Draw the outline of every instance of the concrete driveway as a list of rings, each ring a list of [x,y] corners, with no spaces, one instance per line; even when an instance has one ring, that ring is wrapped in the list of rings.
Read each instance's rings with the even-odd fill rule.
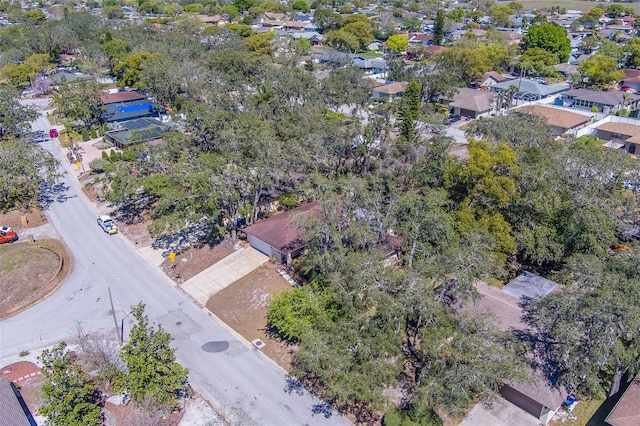
[[[202,306],[205,306],[210,297],[256,269],[267,261],[268,257],[262,253],[250,247],[240,249],[234,252],[197,275],[180,285],[180,288],[192,297]]]
[[[476,405],[460,424],[460,426],[539,426],[540,422],[532,415],[505,400],[500,398],[492,407],[488,407],[481,403],[476,404]]]

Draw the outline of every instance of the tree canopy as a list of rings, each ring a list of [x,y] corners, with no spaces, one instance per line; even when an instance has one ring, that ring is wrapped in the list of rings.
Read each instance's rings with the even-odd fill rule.
[[[558,56],[559,62],[565,62],[569,59],[570,49],[570,42],[567,36],[567,30],[554,23],[546,23],[532,26],[524,37],[521,43],[521,47],[524,52],[532,48],[540,48]]]

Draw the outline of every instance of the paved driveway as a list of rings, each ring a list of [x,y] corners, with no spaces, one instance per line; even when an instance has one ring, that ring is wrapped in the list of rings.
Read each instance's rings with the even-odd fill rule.
[[[479,402],[466,417],[459,426],[539,426],[540,422],[532,415],[503,399],[499,399],[492,407],[488,407]]]
[[[268,257],[262,253],[250,247],[237,250],[226,257],[180,285],[183,290],[197,301],[201,306],[205,306],[210,297],[243,277],[259,267],[267,261]]]

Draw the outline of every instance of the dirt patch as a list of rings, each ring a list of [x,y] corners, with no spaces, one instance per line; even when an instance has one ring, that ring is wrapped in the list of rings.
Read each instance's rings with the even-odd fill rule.
[[[35,209],[27,211],[22,211],[16,210],[0,214],[0,226],[8,226],[12,228],[17,232],[27,228],[36,227],[47,223],[46,215],[41,210]],[[25,216],[27,220],[27,226],[23,227],[21,218]]]
[[[164,273],[175,282],[179,284],[184,282],[206,269],[210,266],[223,259],[234,251],[229,241],[226,240],[214,246],[206,245],[200,248],[192,248],[176,256],[175,261],[171,262],[169,258],[165,259],[160,266]]]
[[[17,313],[43,298],[56,288],[69,272],[71,265],[71,260],[70,256],[62,244],[58,240],[42,239],[37,244],[23,243],[17,243],[0,246],[0,256],[3,260],[0,266],[0,293],[2,297],[0,301],[0,318],[4,318]]]
[[[254,271],[210,298],[206,305],[209,310],[249,341],[260,339],[266,344],[262,351],[270,358],[286,370],[290,371],[293,358],[296,350],[296,346],[283,341],[267,332],[267,308],[274,295],[292,289],[291,285],[274,270],[270,268],[260,267]]]

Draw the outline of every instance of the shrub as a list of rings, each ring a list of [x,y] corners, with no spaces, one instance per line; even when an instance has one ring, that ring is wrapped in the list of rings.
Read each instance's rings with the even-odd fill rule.
[[[280,205],[287,209],[289,209],[295,207],[297,203],[297,201],[294,195],[290,193],[286,193],[288,194],[283,194],[279,196],[278,201]]]
[[[90,162],[89,165],[90,168],[93,173],[102,173],[106,171],[109,167],[110,163],[109,161],[103,158],[98,158],[100,159],[95,159]]]
[[[90,135],[91,139],[95,139],[97,137],[97,133],[96,129],[92,127],[90,133]]]
[[[106,151],[102,151],[101,156],[101,158],[105,160],[109,160],[109,156]]]
[[[442,426],[443,422],[437,414],[425,408],[417,408],[411,405],[403,409],[394,408],[385,414],[383,421],[383,426]]]
[[[89,133],[86,128],[83,128],[82,131],[82,140],[84,141],[88,141],[90,139],[89,134]]]

